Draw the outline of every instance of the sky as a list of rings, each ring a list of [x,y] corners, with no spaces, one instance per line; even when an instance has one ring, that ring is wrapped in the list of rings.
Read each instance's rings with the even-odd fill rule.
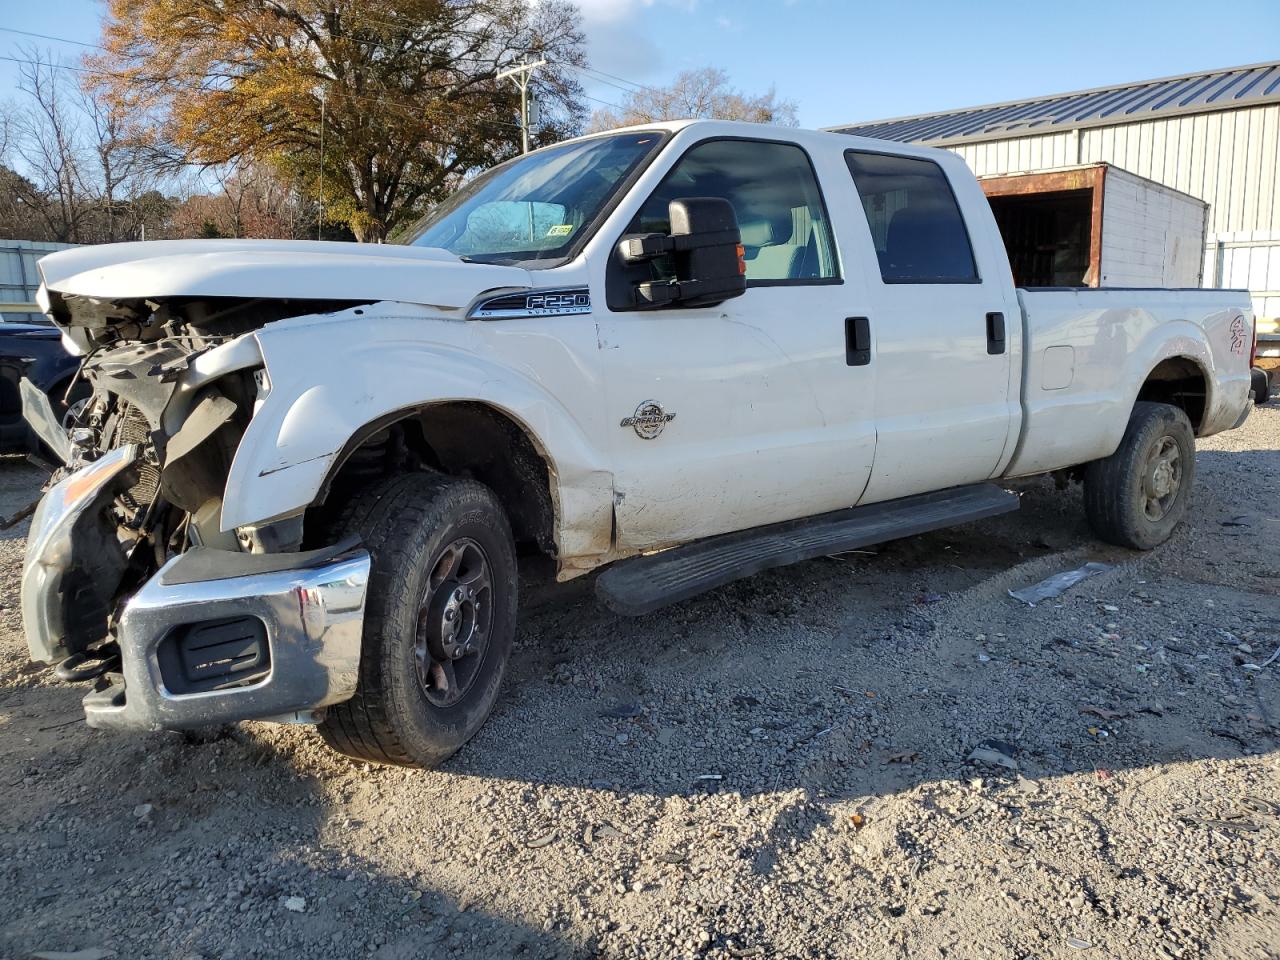
[[[725,68],[735,86],[752,95],[774,86],[781,97],[796,101],[801,126],[818,127],[901,116],[1280,59],[1280,0],[1075,0],[1065,3],[953,0],[580,0],[591,67],[616,79],[582,77],[593,106],[618,103],[634,85],[662,85],[684,69],[711,66]],[[94,43],[104,5],[98,0],[0,0],[0,26]],[[19,45],[35,43],[74,64],[84,48],[0,31],[0,57],[21,56]],[[17,65],[0,59],[0,100],[14,93]]]

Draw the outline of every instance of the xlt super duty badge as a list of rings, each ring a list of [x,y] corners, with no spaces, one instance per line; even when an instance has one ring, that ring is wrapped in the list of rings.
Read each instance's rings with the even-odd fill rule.
[[[647,400],[638,405],[633,415],[622,419],[620,426],[633,428],[637,436],[642,439],[649,440],[657,438],[663,430],[666,423],[674,419],[676,415],[674,412],[667,413],[659,402],[652,400]]]

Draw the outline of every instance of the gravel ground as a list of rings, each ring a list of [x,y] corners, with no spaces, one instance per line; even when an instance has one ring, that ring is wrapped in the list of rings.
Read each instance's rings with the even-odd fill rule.
[[[526,575],[521,632],[505,697],[483,732],[442,770],[426,773],[353,764],[327,752],[309,729],[246,723],[216,739],[95,733],[79,722],[79,691],[27,662],[16,599],[25,523],[0,539],[0,955],[81,950],[89,958],[412,957],[1280,957],[1280,659],[1258,669],[1280,645],[1280,405],[1270,404],[1239,430],[1200,443],[1194,513],[1169,544],[1146,556],[1102,546],[1088,536],[1077,490],[1057,491],[1048,480],[1026,484],[1020,513],[756,577],[640,620],[619,619],[593,603],[589,582],[556,586]],[[1006,593],[1093,559],[1115,567],[1031,609]],[[41,475],[20,461],[0,461],[0,512],[11,513],[33,495]]]

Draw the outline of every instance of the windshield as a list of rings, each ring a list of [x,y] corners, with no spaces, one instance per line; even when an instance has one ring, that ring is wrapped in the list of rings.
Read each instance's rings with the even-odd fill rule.
[[[435,208],[410,234],[408,245],[443,248],[467,260],[495,263],[521,263],[562,260],[578,239],[589,232],[624,182],[651,153],[662,139],[660,133],[648,132],[600,137],[539,150],[483,173]]]

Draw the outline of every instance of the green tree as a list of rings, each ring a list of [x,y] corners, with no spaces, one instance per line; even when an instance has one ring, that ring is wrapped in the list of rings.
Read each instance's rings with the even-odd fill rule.
[[[586,62],[577,9],[565,0],[109,0],[104,42],[108,52],[89,61],[104,76],[113,105],[135,118],[134,139],[173,147],[175,163],[215,165],[242,162],[267,165],[324,203],[327,218],[348,224],[359,240],[380,241],[452,190],[466,174],[511,156],[519,147],[518,98],[514,85],[495,75],[527,54],[549,61],[534,79],[544,121],[534,140],[544,144],[578,131],[585,117],[580,87],[569,70]]]

